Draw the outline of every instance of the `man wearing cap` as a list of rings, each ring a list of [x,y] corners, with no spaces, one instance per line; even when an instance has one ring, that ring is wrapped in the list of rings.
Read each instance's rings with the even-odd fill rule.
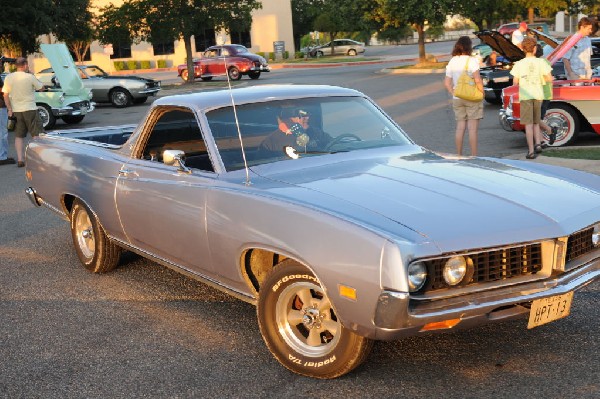
[[[590,79],[592,75],[591,59],[592,51],[591,41],[589,37],[594,31],[595,27],[595,21],[588,17],[582,17],[578,23],[578,32],[582,37],[575,46],[572,47],[562,59],[567,77],[568,80],[586,79]]]
[[[25,57],[18,57],[15,63],[17,71],[10,74],[5,78],[3,90],[4,97],[9,117],[14,115],[16,117],[15,138],[15,145],[17,156],[17,166],[21,167],[25,166],[24,159],[24,139],[28,132],[33,137],[43,132],[42,122],[38,112],[35,100],[35,91],[43,89],[43,84],[33,75],[29,71],[28,63]]]
[[[522,21],[519,25],[519,28],[514,31],[513,32],[511,38],[511,42],[522,50],[522,43],[525,37],[525,31],[526,33],[528,27],[526,22]]]
[[[323,150],[326,145],[332,140],[330,136],[319,129],[314,128],[310,126],[310,113],[304,109],[300,108],[284,108],[281,112],[278,121],[278,129],[265,138],[265,140],[261,143],[260,148],[264,150],[276,152],[286,152],[286,148],[291,147],[300,152],[304,152],[319,149]]]

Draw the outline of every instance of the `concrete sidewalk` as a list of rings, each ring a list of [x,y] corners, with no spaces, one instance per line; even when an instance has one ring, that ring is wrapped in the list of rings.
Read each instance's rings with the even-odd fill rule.
[[[541,154],[536,158],[532,160],[527,160],[525,157],[525,152],[522,153],[508,156],[505,158],[523,160],[529,162],[533,162],[549,164],[584,171],[589,173],[600,174],[600,160],[595,160],[573,159],[552,157]],[[570,146],[564,149],[572,149],[583,148],[587,149],[594,148],[600,148],[600,146],[588,146],[584,147]]]

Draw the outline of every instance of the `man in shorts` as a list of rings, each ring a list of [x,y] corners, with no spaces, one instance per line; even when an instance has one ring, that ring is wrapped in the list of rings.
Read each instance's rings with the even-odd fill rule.
[[[43,89],[43,85],[33,74],[29,73],[27,58],[19,57],[15,63],[17,71],[10,74],[4,79],[3,93],[5,103],[8,110],[8,117],[13,116],[16,118],[15,135],[15,147],[17,155],[17,166],[21,167],[25,166],[24,157],[24,139],[28,132],[33,137],[43,132],[43,127],[41,119],[39,115],[35,101],[35,91]]]

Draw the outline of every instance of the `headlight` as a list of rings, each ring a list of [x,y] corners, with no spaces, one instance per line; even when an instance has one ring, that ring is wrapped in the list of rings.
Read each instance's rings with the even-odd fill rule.
[[[409,291],[412,292],[418,291],[424,284],[426,280],[427,276],[427,270],[425,264],[421,262],[413,262],[408,267],[408,279]]]
[[[482,81],[483,86],[487,86],[489,84],[490,80],[488,77],[484,77],[483,76]]]
[[[449,258],[445,264],[443,270],[443,277],[446,283],[451,286],[455,286],[463,282],[467,283],[472,277],[473,271],[473,266],[472,261],[470,258],[462,256],[454,256],[456,257]]]
[[[90,89],[88,96],[89,99],[91,100],[93,96],[93,94],[91,90]]]
[[[60,103],[64,103],[65,99],[65,95],[66,94],[62,93],[61,94],[59,97],[59,99]]]
[[[594,227],[593,233],[592,236],[592,242],[595,248],[600,246],[600,224],[596,224]]]

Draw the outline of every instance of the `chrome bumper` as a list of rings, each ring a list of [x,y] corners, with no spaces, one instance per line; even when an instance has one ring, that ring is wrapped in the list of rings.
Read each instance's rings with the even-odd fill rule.
[[[518,119],[517,119],[512,116],[512,112],[506,109],[502,108],[499,112],[499,120],[500,124],[504,130],[508,131],[512,131],[516,130],[513,127],[515,123],[516,122],[520,120]]]
[[[75,107],[68,105],[64,107],[58,108],[52,108],[53,115],[58,117],[68,115],[78,116],[81,115],[85,115],[93,111],[95,108],[96,102],[90,102],[88,107]]]
[[[461,319],[456,328],[487,323],[529,314],[528,304],[534,300],[555,296],[578,290],[595,281],[600,280],[600,258],[596,258],[575,269],[556,277],[520,285],[441,300],[429,301],[411,300],[409,293],[400,292],[384,291],[380,294],[375,313],[374,323],[377,328],[376,339],[396,339],[418,333],[426,324],[455,319]]]

